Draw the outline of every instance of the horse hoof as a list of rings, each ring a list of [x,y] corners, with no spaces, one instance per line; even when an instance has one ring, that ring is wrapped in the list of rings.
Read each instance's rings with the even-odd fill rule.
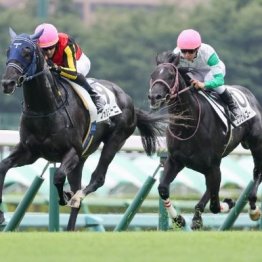
[[[184,218],[180,215],[178,215],[178,216],[172,219],[173,228],[176,229],[180,229],[184,227],[185,227],[186,223]]]
[[[214,214],[220,213],[221,211],[220,203],[217,204],[219,205],[216,205],[210,204],[210,211]]]
[[[202,217],[201,219],[193,220],[192,221],[191,229],[194,230],[201,230],[203,228],[203,224]]]
[[[4,213],[0,210],[0,224],[3,224],[5,221]]]
[[[73,194],[73,192],[69,191],[64,191],[63,194],[63,199],[60,199],[59,201],[59,205],[63,206],[67,205],[71,198],[72,198]]]
[[[232,209],[235,205],[235,201],[233,201],[233,200],[229,198],[225,198],[223,201],[223,203],[227,203],[229,207],[229,209]]]
[[[82,200],[84,199],[85,195],[82,190],[78,190],[75,194],[69,201],[67,204],[69,206],[73,208],[79,208]]]
[[[230,209],[231,209],[235,206],[235,202],[232,199],[226,198],[223,200],[224,201],[220,203],[220,212],[223,213],[228,213]]]
[[[256,209],[252,210],[253,209],[249,209],[249,216],[252,221],[257,221],[259,220],[261,216],[261,212],[259,208],[257,206]]]
[[[59,201],[59,205],[62,206],[66,206],[67,204],[67,203],[64,199],[60,199]]]

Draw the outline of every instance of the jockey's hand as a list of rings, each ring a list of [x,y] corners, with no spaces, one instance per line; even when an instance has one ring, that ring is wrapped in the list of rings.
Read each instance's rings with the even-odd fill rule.
[[[205,84],[203,82],[196,80],[191,80],[191,84],[195,87],[193,88],[200,89],[204,89],[205,88]]]
[[[50,72],[51,71],[59,73],[61,72],[61,68],[57,65],[53,63],[51,66],[49,65]]]

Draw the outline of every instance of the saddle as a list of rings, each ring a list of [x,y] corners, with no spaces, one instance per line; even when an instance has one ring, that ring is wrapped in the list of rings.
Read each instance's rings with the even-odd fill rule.
[[[233,127],[235,127],[239,126],[256,115],[256,113],[252,108],[244,93],[240,90],[231,86],[227,86],[227,88],[231,93],[234,100],[237,105],[242,113],[238,118],[233,121]],[[227,106],[223,103],[220,97],[216,92],[212,91],[198,91],[198,93],[204,97],[210,104],[221,120],[225,125],[228,129],[228,121],[229,123],[227,116],[229,115],[230,111],[229,111]]]

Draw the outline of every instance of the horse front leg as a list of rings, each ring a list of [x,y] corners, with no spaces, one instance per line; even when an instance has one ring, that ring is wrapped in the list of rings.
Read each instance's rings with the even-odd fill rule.
[[[91,177],[89,184],[82,190],[77,191],[68,204],[72,207],[73,207],[77,208],[86,195],[96,191],[99,187],[103,186],[105,179],[106,173],[109,166],[116,154],[121,148],[123,145],[125,141],[119,134],[116,134],[111,136],[107,143],[104,144],[100,157],[98,164],[96,168],[92,174]]]
[[[66,205],[71,197],[71,195],[65,192],[64,191],[63,189],[66,178],[76,167],[79,163],[80,158],[75,149],[76,148],[71,148],[64,156],[61,162],[60,166],[57,170],[54,177],[54,184],[56,187],[58,192],[59,200],[59,204],[63,206]]]
[[[184,166],[172,160],[170,156],[169,156],[165,162],[164,171],[161,177],[160,178],[160,182],[158,188],[159,194],[170,217],[175,227],[181,228],[185,226],[185,222],[184,218],[180,215],[179,216],[176,210],[172,204],[170,198],[170,194],[169,190],[171,182],[174,180],[177,175],[184,167]]]
[[[83,159],[82,159],[75,169],[70,173],[69,173],[67,177],[70,187],[71,191],[75,194],[77,191],[81,189],[82,172],[85,160]],[[67,231],[74,231],[78,214],[81,207],[81,202],[78,208],[71,207],[71,210],[69,219],[67,227]]]
[[[2,196],[4,184],[5,177],[9,169],[16,167],[27,165],[34,163],[38,157],[37,155],[33,155],[28,149],[24,147],[22,143],[17,144],[17,145],[9,156],[1,161],[0,166],[0,207],[2,203]],[[2,210],[0,210],[0,223],[1,225],[4,221],[4,215]]]
[[[207,190],[210,194],[210,211],[215,214],[221,212],[221,208],[219,198],[219,192],[221,180],[221,174],[220,167],[218,166],[214,166],[216,167],[213,167],[205,174]]]

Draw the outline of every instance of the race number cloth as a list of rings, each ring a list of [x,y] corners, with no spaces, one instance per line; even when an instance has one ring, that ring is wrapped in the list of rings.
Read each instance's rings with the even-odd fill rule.
[[[236,126],[238,126],[250,119],[256,115],[255,111],[252,109],[244,93],[237,89],[230,86],[227,86],[227,88],[230,92],[238,105],[242,113],[233,123]],[[199,90],[199,94],[203,95],[208,101],[211,105],[215,111],[227,128],[228,130],[228,123],[227,119],[224,114],[225,114],[225,112],[224,107],[220,105],[217,101],[215,97],[213,99],[208,96],[204,93],[200,91]]]
[[[111,117],[122,113],[121,109],[120,109],[116,103],[115,97],[113,93],[94,79],[87,79],[89,84],[99,93],[101,97],[104,101],[104,106],[102,112],[99,114],[97,114],[97,109],[90,96],[88,92],[84,88],[77,84],[65,78],[69,83],[70,83],[75,91],[81,99],[85,107],[88,111],[90,116],[90,121],[87,132],[83,140],[82,146],[83,148],[82,156],[86,156],[86,153],[93,139],[96,129],[96,123],[104,121]]]

